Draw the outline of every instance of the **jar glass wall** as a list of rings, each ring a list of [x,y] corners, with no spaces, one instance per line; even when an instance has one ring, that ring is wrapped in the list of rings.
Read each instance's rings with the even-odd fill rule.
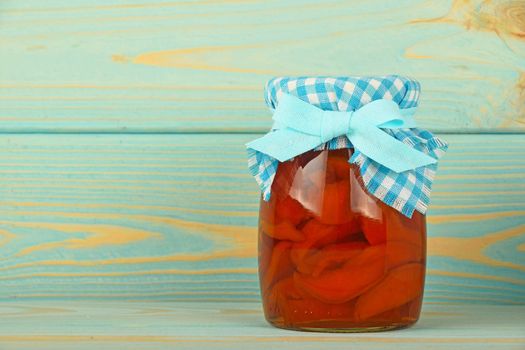
[[[424,287],[426,252],[426,229],[425,216],[416,211],[410,219],[371,196],[364,189],[357,167],[347,163],[352,150],[310,151],[284,163],[280,163],[272,185],[271,200],[260,202],[259,229],[259,271],[261,292],[266,319],[274,326],[291,329],[325,331],[373,331],[406,327],[416,322],[420,313]]]

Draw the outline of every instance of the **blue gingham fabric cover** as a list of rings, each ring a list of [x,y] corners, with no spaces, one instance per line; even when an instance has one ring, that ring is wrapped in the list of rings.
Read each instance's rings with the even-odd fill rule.
[[[378,77],[280,77],[272,79],[267,83],[265,90],[265,101],[272,111],[276,108],[280,97],[285,93],[293,95],[324,110],[343,111],[353,111],[372,101],[379,99],[388,99],[394,101],[402,108],[417,107],[420,90],[420,84],[416,81],[402,76],[391,75]],[[408,217],[412,217],[414,209],[425,215],[428,206],[432,182],[437,168],[437,164],[422,167],[400,173],[392,171],[362,154],[355,149],[350,161],[358,166],[364,184],[369,193]],[[437,159],[443,155],[447,148],[447,143],[425,130],[417,128],[409,129],[382,129],[387,133],[399,140]],[[263,153],[248,148],[248,163],[250,171],[260,186],[264,200],[269,200],[271,193],[271,186],[279,164],[277,160]],[[320,147],[315,150],[330,149],[354,148],[345,135],[333,139]]]

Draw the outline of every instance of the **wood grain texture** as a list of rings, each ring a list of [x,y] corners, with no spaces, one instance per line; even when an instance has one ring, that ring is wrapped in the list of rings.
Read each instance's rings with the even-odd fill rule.
[[[1,350],[40,349],[44,350],[75,349],[81,350],[88,349],[229,349],[340,349],[366,350],[377,349],[438,349],[522,350],[525,345],[525,306],[449,305],[425,305],[420,321],[412,328],[391,332],[360,334],[329,334],[288,331],[274,328],[265,323],[259,303],[246,303],[118,302],[71,302],[65,301],[49,302],[32,302],[0,303],[0,346]]]
[[[418,116],[421,126],[437,131],[523,131],[525,127],[525,6],[522,0],[501,0],[497,1],[465,0],[441,1],[405,0],[387,3],[377,0],[363,2],[296,0],[226,0],[208,1],[186,0],[169,1],[163,0],[80,0],[73,2],[61,0],[5,0],[0,3],[0,132],[50,131],[55,132],[141,132],[228,131],[263,132],[270,126],[270,118],[263,103],[262,88],[268,78],[278,75],[356,75],[398,73],[412,76],[420,80],[423,86],[422,102]]]
[[[254,180],[248,175],[244,144],[258,135],[13,135],[0,135],[0,293],[1,300],[61,299],[176,300],[221,300],[238,301],[259,299],[256,271],[256,228],[259,192]],[[525,304],[525,155],[525,135],[443,135],[452,145],[442,162],[434,188],[429,216],[429,257],[426,302],[442,303]]]

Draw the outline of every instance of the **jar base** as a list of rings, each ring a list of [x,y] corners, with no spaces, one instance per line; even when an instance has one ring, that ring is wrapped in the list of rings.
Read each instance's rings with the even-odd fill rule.
[[[411,327],[417,322],[415,321],[404,323],[398,323],[380,326],[339,327],[335,326],[326,326],[326,327],[302,325],[288,326],[267,320],[269,324],[277,328],[296,331],[309,332],[332,333],[363,333],[382,332],[402,329]]]

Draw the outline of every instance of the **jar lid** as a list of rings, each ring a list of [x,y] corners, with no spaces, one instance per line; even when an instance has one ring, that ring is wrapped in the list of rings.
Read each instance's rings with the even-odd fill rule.
[[[349,162],[357,165],[366,190],[375,197],[408,217],[416,210],[425,215],[430,199],[430,191],[437,167],[437,161],[446,151],[448,144],[428,131],[418,128],[414,124],[401,122],[401,127],[393,123],[369,122],[377,117],[376,110],[385,117],[396,114],[400,118],[404,111],[413,114],[418,103],[420,84],[416,80],[395,75],[373,77],[281,77],[272,79],[266,84],[265,95],[266,103],[274,111],[274,118],[278,123],[282,118],[295,123],[293,127],[281,125],[262,137],[247,144],[249,169],[261,188],[264,200],[270,200],[271,186],[283,152],[289,155],[286,159],[310,150],[353,148],[354,150]],[[395,169],[397,155],[393,149],[407,152],[398,158],[406,162],[401,169]],[[327,124],[337,124],[337,132],[328,133],[329,137],[322,137]],[[366,125],[362,130],[352,129],[352,118],[360,119],[360,125]],[[422,160],[413,162],[412,155]],[[361,137],[357,139],[351,136],[360,133]],[[367,129],[375,136],[368,137]],[[347,122],[335,121],[340,117]],[[319,136],[315,131],[320,129]],[[329,116],[326,111],[333,114]]]
[[[420,91],[420,86],[419,82],[410,78],[394,75],[387,76],[369,77],[276,77],[267,82],[265,89],[265,99],[268,106],[272,109],[276,108],[281,97],[285,94],[291,94],[323,110],[340,111],[353,111],[375,100],[384,99],[391,100],[398,104],[401,109],[417,107]]]

